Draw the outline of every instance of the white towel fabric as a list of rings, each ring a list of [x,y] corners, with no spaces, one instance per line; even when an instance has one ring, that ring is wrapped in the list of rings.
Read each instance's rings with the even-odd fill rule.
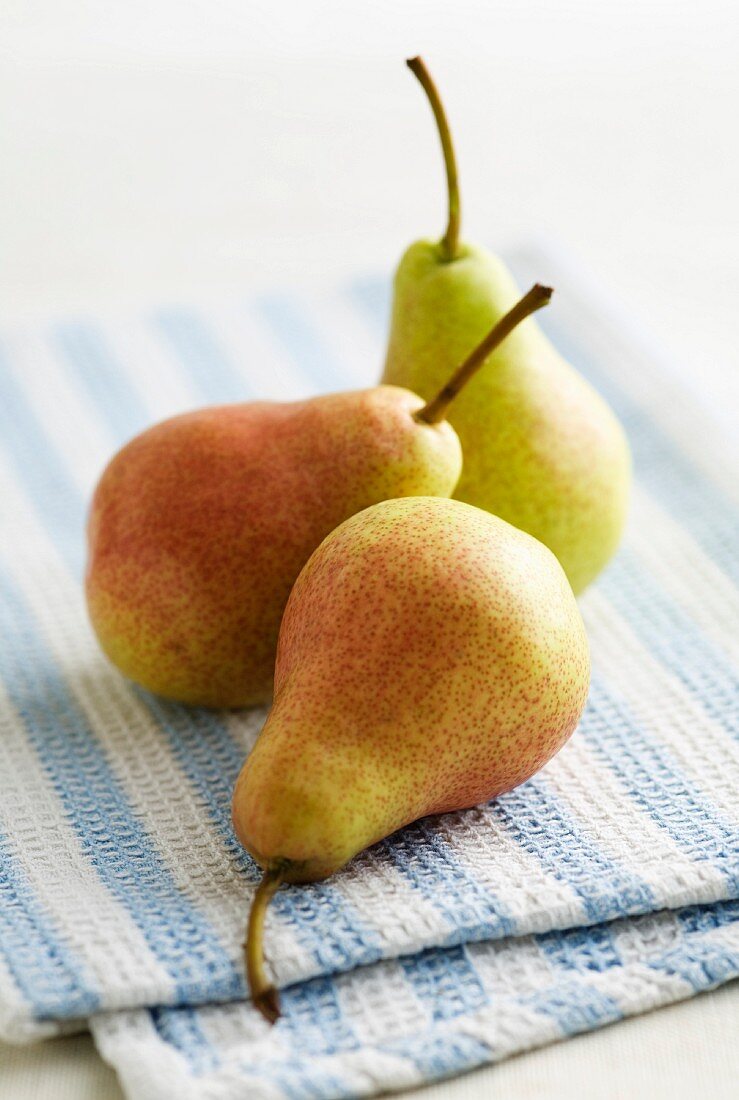
[[[558,294],[540,319],[558,346],[611,402],[627,428],[635,454],[636,482],[629,536],[615,561],[582,602],[593,650],[594,680],[586,715],[571,742],[534,780],[487,806],[418,823],[376,846],[327,883],[279,891],[268,918],[266,950],[283,992],[284,1018],[271,1029],[245,1001],[239,943],[258,871],[233,838],[228,814],[232,783],[264,714],[218,714],[162,702],[124,682],[100,655],[86,621],[80,586],[85,506],[102,465],[119,443],[154,420],[206,402],[266,397],[284,398],[372,383],[379,370],[387,297],[384,280],[149,311],[136,316],[65,319],[5,333],[0,339],[0,611],[0,1036],[18,1042],[89,1022],[101,1052],[115,1065],[131,1098],[340,1097],[414,1085],[695,993],[739,975],[739,640],[739,522],[736,462],[710,415],[681,391],[678,375],[619,322],[563,260],[535,250],[512,258],[523,286],[537,279],[554,284]]]

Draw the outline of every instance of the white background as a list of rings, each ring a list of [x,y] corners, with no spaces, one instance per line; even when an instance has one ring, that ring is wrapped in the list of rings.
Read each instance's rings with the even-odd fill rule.
[[[122,4],[75,0],[4,0],[0,25],[0,245],[0,308],[7,312],[134,298],[358,269],[390,270],[406,242],[419,235],[441,234],[443,215],[442,169],[428,108],[401,59],[422,52],[443,88],[459,149],[466,235],[497,247],[544,232],[565,241],[700,377],[720,371],[739,379],[735,313],[739,290],[739,14],[730,0],[515,0],[127,0]]]
[[[198,294],[216,289],[391,269],[405,245],[418,235],[441,235],[444,217],[443,173],[430,113],[402,59],[420,51],[440,84],[453,125],[461,170],[464,236],[500,248],[544,234],[572,249],[673,354],[692,381],[736,414],[739,403],[739,259],[739,8],[722,0],[508,0],[123,0],[4,0],[0,13],[0,318]],[[494,1094],[499,1084],[513,1097],[729,1096],[729,1038],[739,1019],[736,988],[478,1074],[455,1087],[469,1097]],[[7,1096],[112,1097],[85,1044],[68,1039],[50,1051],[17,1057],[0,1050],[0,1092]]]

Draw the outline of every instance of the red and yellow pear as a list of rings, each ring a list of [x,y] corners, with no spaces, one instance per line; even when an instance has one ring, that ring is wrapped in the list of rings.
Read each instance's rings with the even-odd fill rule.
[[[464,468],[454,496],[492,512],[544,542],[557,556],[577,594],[595,579],[616,551],[625,525],[631,478],[630,450],[622,426],[601,396],[560,354],[533,319],[523,324],[491,357],[450,410],[449,419],[459,434],[464,454]],[[416,240],[405,252],[396,271],[389,340],[382,382],[408,387],[429,400],[437,392],[452,367],[510,308],[519,295],[516,283],[503,261],[486,249],[460,239],[460,203],[456,164],[448,122],[436,88],[420,57],[407,62],[425,89],[438,125],[447,172],[450,217],[442,240]]]
[[[279,635],[273,708],[233,791],[232,815],[237,837],[266,872],[252,904],[246,949],[248,975],[254,1001],[270,1020],[278,1014],[277,996],[264,971],[261,946],[265,906],[281,882],[302,883],[323,879],[343,867],[356,853],[419,817],[474,806],[522,783],[546,763],[573,733],[585,703],[589,682],[589,650],[583,623],[570,584],[553,554],[537,540],[484,511],[459,501],[420,497],[384,501],[350,518],[324,540],[300,573],[288,602]]]
[[[429,405],[409,390],[389,385],[291,403],[256,402],[206,408],[164,421],[131,440],[110,462],[95,491],[88,526],[89,552],[86,589],[90,618],[104,652],[126,676],[157,694],[187,703],[231,707],[267,702],[271,698],[278,628],[292,585],[311,553],[327,534],[352,514],[385,499],[418,495],[451,496],[459,477],[463,459],[457,434],[442,417],[447,404],[485,358],[486,349],[504,339],[519,320],[548,301],[550,291],[536,287],[501,320]]]

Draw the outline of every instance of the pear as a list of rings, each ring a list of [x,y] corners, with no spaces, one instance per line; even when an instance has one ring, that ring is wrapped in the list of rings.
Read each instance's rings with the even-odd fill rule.
[[[575,592],[580,593],[597,575],[616,550],[624,526],[630,483],[630,455],[625,435],[615,416],[595,390],[562,358],[533,321],[529,320],[496,352],[453,407],[449,417],[463,444],[464,468],[455,496],[498,515],[544,542],[560,560]],[[485,249],[460,242],[460,205],[456,165],[448,123],[437,90],[420,57],[407,62],[427,92],[440,132],[447,173],[450,217],[442,241],[418,240],[404,253],[395,276],[391,323],[383,382],[406,386],[429,400],[451,369],[520,296],[515,281],[502,261]]]
[[[270,1020],[278,1014],[277,994],[265,975],[261,950],[265,907],[281,882],[302,883],[324,879],[345,865],[359,851],[420,817],[474,806],[522,783],[544,765],[572,734],[584,707],[589,685],[589,651],[584,626],[571,588],[555,556],[537,540],[488,513],[456,500],[417,497],[384,501],[350,518],[327,537],[305,565],[290,595],[280,630],[275,671],[275,697],[265,725],[236,783],[231,814],[238,839],[265,870],[251,909],[246,947],[247,972],[254,1002]]]
[[[329,532],[350,515],[386,498],[452,494],[463,462],[458,437],[439,412],[485,360],[485,348],[503,340],[520,319],[546,302],[551,291],[537,286],[488,334],[480,349],[453,375],[431,409],[417,396],[404,388],[383,386],[292,403],[255,402],[208,408],[163,421],[129,442],[110,462],[94,493],[88,527],[89,552],[86,586],[89,615],[103,650],[126,676],[154,692],[186,703],[230,707],[266,702],[271,697],[276,646],[281,617],[292,585],[309,556]]]

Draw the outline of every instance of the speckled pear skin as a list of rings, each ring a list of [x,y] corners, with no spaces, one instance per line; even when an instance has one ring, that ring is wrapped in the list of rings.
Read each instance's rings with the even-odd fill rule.
[[[265,867],[283,867],[285,881],[310,881],[330,875],[365,847],[421,816],[470,807],[526,781],[561,748],[576,726],[588,693],[590,661],[586,633],[573,593],[557,560],[542,544],[498,518],[459,501],[409,497],[377,504],[346,521],[321,544],[300,574],[285,610],[278,646],[274,702],[264,728],[236,783],[232,819],[241,844]]]
[[[462,460],[458,438],[449,424],[417,424],[412,415],[424,402],[401,388],[381,386],[369,390],[325,396],[298,403],[251,403],[209,408],[167,420],[138,436],[113,457],[94,493],[88,527],[89,554],[86,587],[89,614],[103,650],[126,676],[159,695],[192,704],[233,707],[267,701],[271,697],[278,628],[291,588],[306,560],[327,534],[353,513],[385,498],[415,494],[450,496],[458,479]]]
[[[631,475],[628,443],[618,420],[597,393],[558,353],[530,317],[504,341],[450,406],[447,416],[461,437],[465,467],[454,496],[500,516],[545,543],[558,556],[576,594],[583,590],[605,566],[619,543],[626,516]],[[519,289],[503,263],[486,250],[461,244],[457,259],[445,262],[438,243],[419,240],[405,252],[396,274],[390,335],[383,382],[406,386],[431,400],[457,366],[519,297]]]

